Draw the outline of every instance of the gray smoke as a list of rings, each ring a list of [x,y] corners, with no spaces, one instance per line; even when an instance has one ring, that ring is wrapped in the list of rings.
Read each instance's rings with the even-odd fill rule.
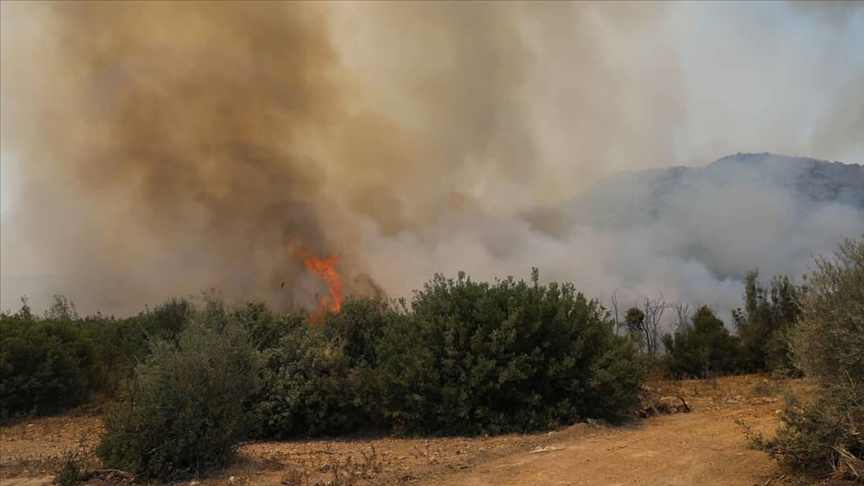
[[[242,3],[75,3],[2,3],[2,158],[4,175],[14,171],[18,196],[3,216],[2,271],[5,276],[51,274],[38,291],[64,292],[85,311],[127,312],[176,294],[214,285],[235,298],[263,298],[279,306],[310,303],[323,289],[284,248],[288,241],[299,242],[323,256],[338,254],[348,284],[368,274],[391,295],[407,295],[435,272],[465,271],[478,278],[525,276],[537,265],[544,279],[569,279],[591,296],[606,299],[616,287],[633,299],[650,294],[727,306],[739,303],[741,272],[758,265],[765,272],[799,273],[812,253],[827,251],[840,237],[861,232],[861,215],[845,205],[790,208],[792,193],[736,181],[674,196],[666,217],[626,227],[602,227],[576,219],[560,208],[603,176],[619,171],[678,165],[701,165],[734,151],[768,151],[864,163],[864,34],[864,4],[844,6],[708,3]],[[12,307],[18,290],[5,279],[1,306]],[[601,211],[602,201],[581,206],[575,213]]]

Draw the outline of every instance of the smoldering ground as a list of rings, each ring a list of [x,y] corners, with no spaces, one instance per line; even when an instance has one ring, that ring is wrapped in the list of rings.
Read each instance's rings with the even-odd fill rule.
[[[525,215],[538,208],[556,208],[600,177],[619,170],[701,164],[735,151],[769,151],[864,162],[864,141],[858,128],[864,108],[864,38],[855,35],[864,18],[860,4],[822,14],[819,6],[790,7],[645,3],[306,3],[294,2],[2,3],[2,141],[4,174],[15,172],[15,201],[2,218],[2,272],[7,275],[53,274],[51,291],[66,293],[85,310],[127,312],[169,296],[212,286],[235,298],[262,298],[280,306],[310,303],[323,289],[285,249],[289,242],[342,258],[340,268],[350,284],[366,274],[392,295],[406,295],[434,273],[465,270],[479,278],[526,274],[536,265],[544,278],[569,279],[593,296],[605,298],[617,287],[633,298],[663,291],[668,297],[733,305],[740,299],[740,281],[680,248],[695,236],[692,226],[655,226],[619,231],[562,225],[566,218],[550,218],[544,231]],[[740,232],[734,247],[708,245],[708,259],[736,260],[735,269],[763,265],[766,246],[789,259],[771,259],[771,270],[796,272],[805,262],[801,250],[778,251],[817,229],[812,221],[771,208],[769,217],[782,222],[769,227],[739,211],[729,216],[710,199],[700,199],[699,241],[723,241],[729,231]],[[815,253],[829,248],[841,234],[861,231],[861,214],[844,207],[819,219],[835,222],[810,243]],[[785,200],[743,188],[737,201],[751,199],[754,207],[781,208]],[[809,22],[811,35],[788,48],[789,22]],[[15,289],[3,286],[3,308],[14,305]]]

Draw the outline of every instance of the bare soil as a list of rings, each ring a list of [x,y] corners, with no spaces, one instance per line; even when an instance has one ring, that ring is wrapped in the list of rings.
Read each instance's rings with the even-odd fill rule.
[[[237,462],[226,471],[207,474],[192,482],[201,486],[243,485],[330,486],[373,485],[510,486],[556,485],[609,486],[673,486],[677,485],[754,486],[792,484],[763,453],[748,449],[742,429],[735,420],[743,420],[755,430],[770,434],[776,426],[776,417],[785,390],[808,391],[804,381],[775,381],[763,376],[752,375],[714,380],[656,382],[646,387],[657,400],[684,398],[692,412],[653,416],[613,427],[604,423],[579,424],[547,433],[469,438],[362,438],[285,442],[261,442],[242,445]],[[50,484],[52,472],[59,466],[61,454],[80,446],[91,450],[102,428],[98,417],[61,417],[40,419],[0,428],[0,486],[38,486]],[[96,485],[112,483],[97,476],[86,483]]]

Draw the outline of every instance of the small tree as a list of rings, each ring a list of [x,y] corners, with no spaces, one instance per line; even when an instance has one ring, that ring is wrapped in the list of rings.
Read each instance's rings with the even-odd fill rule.
[[[748,273],[745,283],[744,310],[738,309],[733,312],[733,318],[741,343],[741,363],[745,371],[766,371],[785,376],[793,375],[797,372],[789,348],[789,333],[796,324],[801,312],[799,301],[800,289],[786,276],[774,276],[769,289],[762,286],[758,281],[759,273],[755,270]]]
[[[134,378],[128,382],[118,407],[105,417],[105,430],[96,452],[107,466],[128,470],[141,479],[171,480],[225,464],[239,441],[244,438],[254,423],[246,400],[257,390],[259,362],[256,352],[242,326],[225,318],[224,312],[197,311],[195,320],[182,331],[176,344],[169,341],[157,342],[148,360],[136,368]]]
[[[625,315],[625,325],[629,334],[639,342],[645,352],[651,356],[656,356],[660,349],[661,339],[660,331],[665,310],[670,307],[662,296],[655,299],[646,298],[643,304],[642,308],[635,306],[628,309]]]

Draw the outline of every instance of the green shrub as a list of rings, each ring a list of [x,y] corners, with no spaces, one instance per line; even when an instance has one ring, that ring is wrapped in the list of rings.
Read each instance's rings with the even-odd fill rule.
[[[792,470],[821,476],[833,472],[861,480],[864,476],[864,438],[861,428],[864,423],[864,237],[856,240],[846,240],[832,258],[819,258],[802,295],[802,319],[792,333],[792,350],[799,368],[818,385],[816,400],[803,406],[792,396],[780,418],[781,424],[775,437],[769,440],[758,436],[754,438],[755,445]]]
[[[737,368],[738,343],[736,337],[730,334],[721,320],[714,315],[710,308],[703,306],[692,316],[690,323],[682,326],[672,335],[666,334],[663,339],[663,344],[667,351],[666,361],[669,372],[678,377],[691,377],[702,378],[712,375],[733,373]]]
[[[326,316],[324,322],[324,334],[329,339],[333,339],[342,344],[343,351],[350,361],[352,367],[377,364],[377,347],[387,325],[395,319],[401,318],[382,298],[367,298],[351,297],[346,300],[338,313],[331,313]]]
[[[864,386],[834,386],[822,390],[814,402],[802,405],[793,395],[789,398],[780,416],[781,423],[774,438],[766,439],[759,434],[751,435],[751,443],[788,469],[818,476],[826,476],[835,472],[852,477],[864,478],[864,438],[859,429],[864,422]]]
[[[56,469],[52,483],[57,486],[74,486],[81,483],[84,475],[92,459],[92,452],[88,449],[84,438],[82,438],[76,448],[64,450],[60,455],[60,465]]]
[[[0,314],[0,415],[3,419],[28,414],[42,415],[60,412],[76,406],[87,400],[94,385],[94,352],[92,343],[81,331],[71,315],[54,314],[45,318],[39,318],[31,314],[26,302],[21,311],[13,315]],[[58,302],[67,303],[64,298]]]
[[[275,316],[263,301],[252,301],[244,304],[232,310],[232,318],[246,330],[252,343],[260,352],[270,348],[277,347],[280,340],[293,326],[305,321],[306,316],[299,314],[290,314],[283,316]]]
[[[395,319],[386,327],[377,350],[378,369],[386,388],[387,417],[408,430],[436,433],[498,433],[544,429],[590,417],[613,417],[628,410],[641,379],[641,373],[631,341],[615,335],[606,314],[597,302],[589,301],[569,285],[540,286],[535,268],[532,285],[507,279],[493,285],[473,282],[462,273],[454,280],[437,275],[413,298],[411,319]]]
[[[120,319],[100,315],[90,316],[76,320],[82,332],[86,334],[93,344],[96,373],[95,393],[107,398],[114,398],[122,382],[132,377],[134,368],[139,363],[144,362],[151,352],[151,343],[163,340],[176,342],[180,334],[194,315],[194,305],[186,299],[171,299],[160,305],[151,311],[143,312],[136,316]]]
[[[864,236],[856,240],[846,240],[832,258],[816,258],[816,266],[807,283],[802,302],[803,314],[800,324],[792,334],[793,351],[800,367],[807,375],[826,385],[847,383],[851,380],[860,385],[864,379]]]
[[[107,466],[130,471],[141,479],[168,480],[222,465],[230,458],[235,446],[255,424],[248,399],[258,390],[259,358],[243,326],[228,318],[218,301],[207,305],[180,334],[177,342],[161,341],[154,344],[152,353],[146,362],[136,367],[134,378],[127,383],[121,394],[122,401],[104,420],[106,429],[96,452]]]
[[[296,437],[351,432],[365,427],[380,426],[382,422],[380,396],[381,384],[374,366],[376,361],[375,349],[384,326],[397,316],[379,299],[348,298],[339,313],[328,313],[321,325],[308,326],[306,319],[292,319],[284,325],[285,333],[278,346],[265,352],[264,386],[256,400],[258,413],[262,420],[262,437],[283,439]]]

